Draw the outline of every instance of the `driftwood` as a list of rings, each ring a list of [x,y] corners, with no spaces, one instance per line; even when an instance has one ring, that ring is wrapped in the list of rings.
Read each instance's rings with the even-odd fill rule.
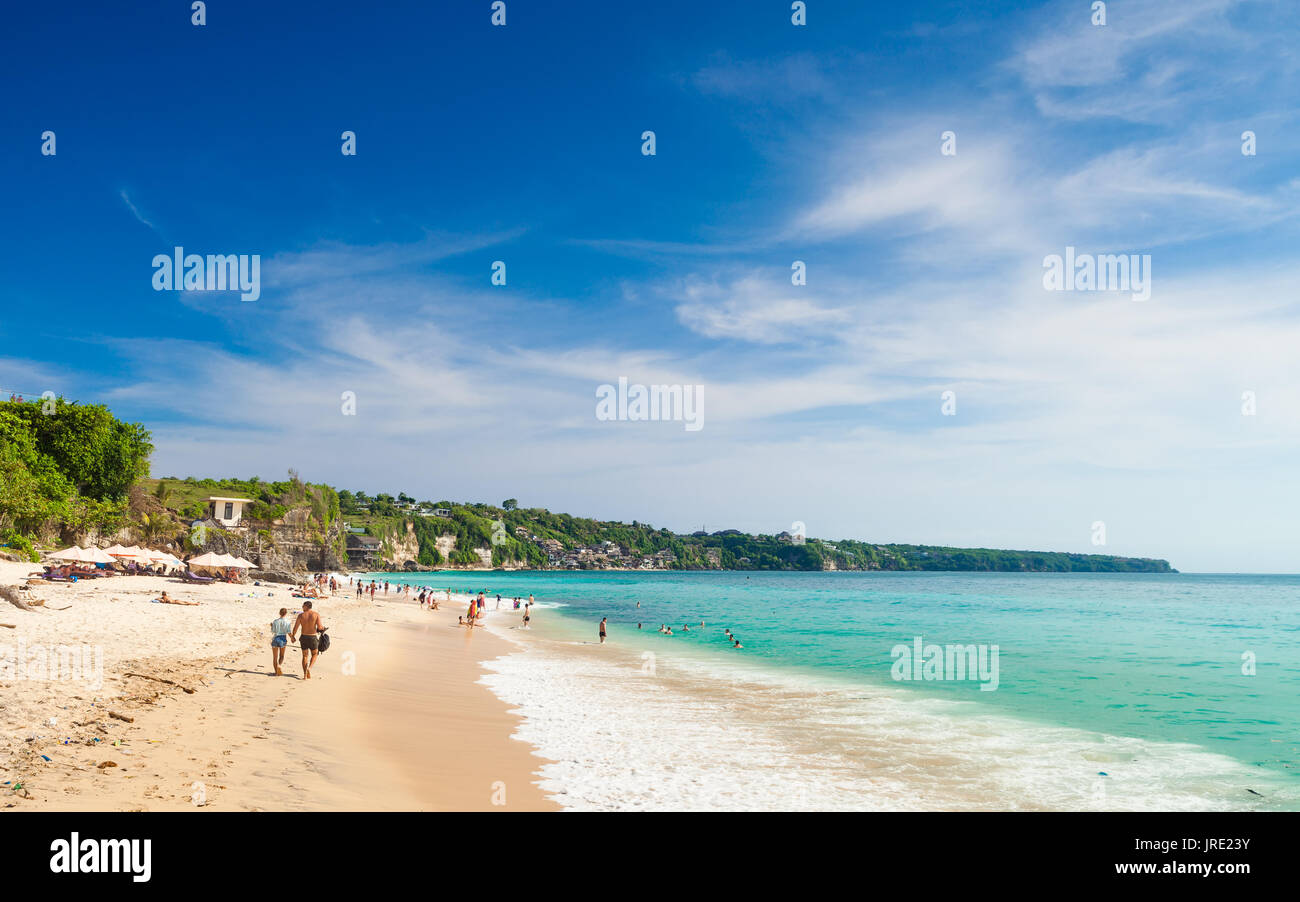
[[[194,694],[196,690],[184,686],[172,680],[129,672],[124,675],[130,677],[136,677],[176,686],[188,694]]]
[[[130,723],[134,723],[134,718],[110,710],[108,713],[111,718]]]
[[[16,607],[26,611],[31,611],[32,607],[25,601],[21,597],[13,587],[7,586],[0,586],[0,597],[6,600]]]

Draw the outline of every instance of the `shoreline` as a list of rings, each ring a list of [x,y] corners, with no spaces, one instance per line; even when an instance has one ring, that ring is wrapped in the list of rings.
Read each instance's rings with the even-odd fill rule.
[[[55,645],[92,648],[101,654],[103,681],[0,678],[0,721],[7,739],[0,747],[0,810],[275,810],[279,811],[452,810],[512,811],[560,809],[536,786],[543,761],[534,747],[513,737],[521,721],[480,681],[486,663],[513,652],[512,642],[483,630],[465,631],[453,623],[455,603],[432,612],[393,597],[359,600],[344,591],[316,602],[332,638],[331,648],[318,659],[311,682],[299,679],[301,656],[292,645],[285,654],[285,677],[271,677],[269,623],[283,606],[296,611],[300,602],[281,584],[187,586],[163,577],[114,577],[23,592],[47,601],[31,613],[5,604],[0,642],[9,657],[22,641],[32,656]],[[35,566],[0,561],[0,584],[17,584]],[[195,607],[150,604],[164,588],[173,596],[201,602]]]
[[[846,670],[820,670],[804,662],[711,651],[711,634],[668,637],[632,629],[643,614],[651,621],[707,619],[713,630],[722,628],[739,609],[723,614],[703,595],[641,595],[623,583],[611,591],[585,581],[568,597],[555,580],[549,586],[518,580],[492,588],[506,598],[536,590],[542,600],[531,630],[522,632],[510,618],[490,620],[489,628],[518,639],[522,652],[493,662],[484,681],[523,715],[522,734],[553,760],[544,767],[542,787],[561,796],[572,810],[1265,810],[1295,807],[1295,789],[1283,769],[1258,770],[1253,762],[1185,736],[1163,736],[1061,719],[1030,706],[991,705],[981,693],[926,692],[922,684],[884,680],[866,679]],[[791,626],[784,600],[743,609],[741,630],[755,647],[825,642],[820,625]],[[611,643],[596,643],[596,622],[609,613]],[[633,596],[647,605],[631,609]],[[460,585],[480,585],[472,576]]]

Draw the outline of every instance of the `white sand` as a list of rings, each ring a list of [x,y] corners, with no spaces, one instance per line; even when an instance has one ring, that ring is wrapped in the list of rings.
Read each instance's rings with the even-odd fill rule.
[[[283,606],[297,612],[301,603],[287,585],[189,585],[164,577],[114,577],[68,584],[40,585],[20,594],[47,602],[30,613],[0,602],[0,638],[0,660],[14,665],[20,647],[25,661],[44,661],[47,674],[0,673],[0,783],[0,809],[39,810],[356,810],[509,810],[554,808],[534,785],[541,762],[530,746],[510,738],[518,721],[478,680],[482,660],[510,652],[510,644],[481,630],[466,631],[455,624],[462,597],[432,613],[394,595],[358,598],[345,584],[337,596],[315,602],[335,641],[307,683],[299,679],[301,652],[287,649],[284,678],[270,678],[270,622]],[[66,665],[47,652],[55,646],[91,650],[75,679],[50,679],[49,667]],[[18,585],[39,566],[0,561],[0,585]],[[195,607],[152,603],[164,589],[174,598],[201,603]],[[196,690],[192,693],[130,673],[165,679]],[[498,804],[497,783],[509,785],[508,805]],[[205,798],[201,806],[192,798],[201,784]]]

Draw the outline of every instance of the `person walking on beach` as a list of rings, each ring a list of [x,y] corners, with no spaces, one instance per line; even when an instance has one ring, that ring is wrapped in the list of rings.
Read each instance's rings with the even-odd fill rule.
[[[319,634],[324,628],[319,613],[314,611],[312,601],[303,601],[303,609],[294,622],[290,636],[291,641],[298,636],[299,630],[301,630],[300,646],[302,651],[302,660],[304,679],[311,679],[311,667],[314,663],[319,653]]]
[[[271,622],[272,636],[271,643],[274,675],[279,676],[283,674],[282,668],[292,624],[287,618],[288,608],[281,608],[279,612],[279,618]]]
[[[599,625],[599,638],[600,644],[604,644],[606,640],[606,630],[607,618],[603,617]]]

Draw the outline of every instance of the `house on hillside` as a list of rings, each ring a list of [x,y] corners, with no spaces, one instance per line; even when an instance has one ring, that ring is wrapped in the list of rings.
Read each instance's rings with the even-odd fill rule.
[[[373,536],[349,534],[346,538],[346,550],[349,566],[354,569],[367,569],[381,565],[382,543],[380,539]]]
[[[211,496],[203,500],[208,506],[207,517],[227,528],[236,528],[240,526],[243,518],[244,505],[253,503],[251,499]]]

